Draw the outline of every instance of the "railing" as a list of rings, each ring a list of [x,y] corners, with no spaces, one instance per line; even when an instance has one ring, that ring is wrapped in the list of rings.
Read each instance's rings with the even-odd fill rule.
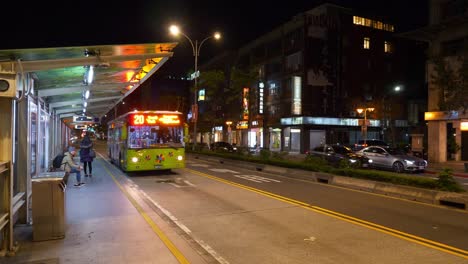
[[[1,203],[0,212],[0,239],[1,243],[0,252],[0,257],[9,256],[15,255],[17,248],[13,243],[13,224],[14,226],[13,216],[18,208],[21,199],[18,199],[18,197],[13,198],[13,191],[11,169],[11,165],[10,161],[0,161],[0,186],[4,186],[0,190],[0,199]]]

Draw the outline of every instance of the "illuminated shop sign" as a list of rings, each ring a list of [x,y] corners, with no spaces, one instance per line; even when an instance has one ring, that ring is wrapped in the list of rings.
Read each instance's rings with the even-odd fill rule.
[[[132,114],[134,115],[130,115],[130,117],[129,121],[132,126],[147,125],[166,124],[166,125],[173,124],[180,124],[180,120],[178,115],[167,115],[147,114]]]
[[[239,121],[238,123],[237,121],[236,128],[239,129],[248,129],[248,121]]]
[[[243,120],[248,120],[249,118],[249,103],[248,98],[249,92],[249,88],[243,88],[243,102],[242,106],[243,112]]]
[[[448,111],[446,112],[441,111],[437,112],[425,112],[425,119],[426,121],[443,120],[447,120],[458,119],[459,117],[459,115],[457,111]]]
[[[463,131],[468,131],[468,122],[461,122],[460,125],[460,130]]]
[[[264,97],[264,86],[265,86],[263,82],[260,82],[259,85],[259,114],[263,114]]]

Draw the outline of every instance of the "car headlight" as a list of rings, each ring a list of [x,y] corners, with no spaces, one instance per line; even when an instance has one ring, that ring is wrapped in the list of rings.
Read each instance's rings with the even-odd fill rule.
[[[374,160],[370,159],[369,158],[368,163],[373,163],[373,161]]]
[[[136,157],[132,157],[131,161],[132,159],[132,163],[133,161],[134,163],[138,162],[138,158]]]
[[[409,165],[414,165],[415,162],[410,160],[405,160],[406,164]]]
[[[183,156],[180,155],[176,158],[180,161],[184,160],[183,159]]]
[[[350,159],[348,160],[352,163],[356,163],[358,161],[355,159]]]

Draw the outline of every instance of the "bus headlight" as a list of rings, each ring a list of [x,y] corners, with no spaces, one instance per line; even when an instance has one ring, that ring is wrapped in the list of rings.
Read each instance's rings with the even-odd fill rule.
[[[180,161],[184,160],[183,159],[183,156],[180,155],[176,158]]]
[[[136,163],[137,161],[138,163],[138,158],[137,157],[133,157],[132,160],[132,162]]]

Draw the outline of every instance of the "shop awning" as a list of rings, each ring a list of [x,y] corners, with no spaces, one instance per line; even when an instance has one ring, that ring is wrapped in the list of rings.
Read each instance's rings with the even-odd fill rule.
[[[6,50],[0,50],[0,67],[13,69],[18,73],[28,73],[33,76],[34,84],[34,95],[42,98],[51,111],[63,118],[70,119],[74,116],[83,114],[83,109],[86,109],[84,115],[101,118],[118,103],[130,94],[161,67],[173,54],[172,50],[178,43],[149,43],[143,44],[109,45],[50,48]]]

